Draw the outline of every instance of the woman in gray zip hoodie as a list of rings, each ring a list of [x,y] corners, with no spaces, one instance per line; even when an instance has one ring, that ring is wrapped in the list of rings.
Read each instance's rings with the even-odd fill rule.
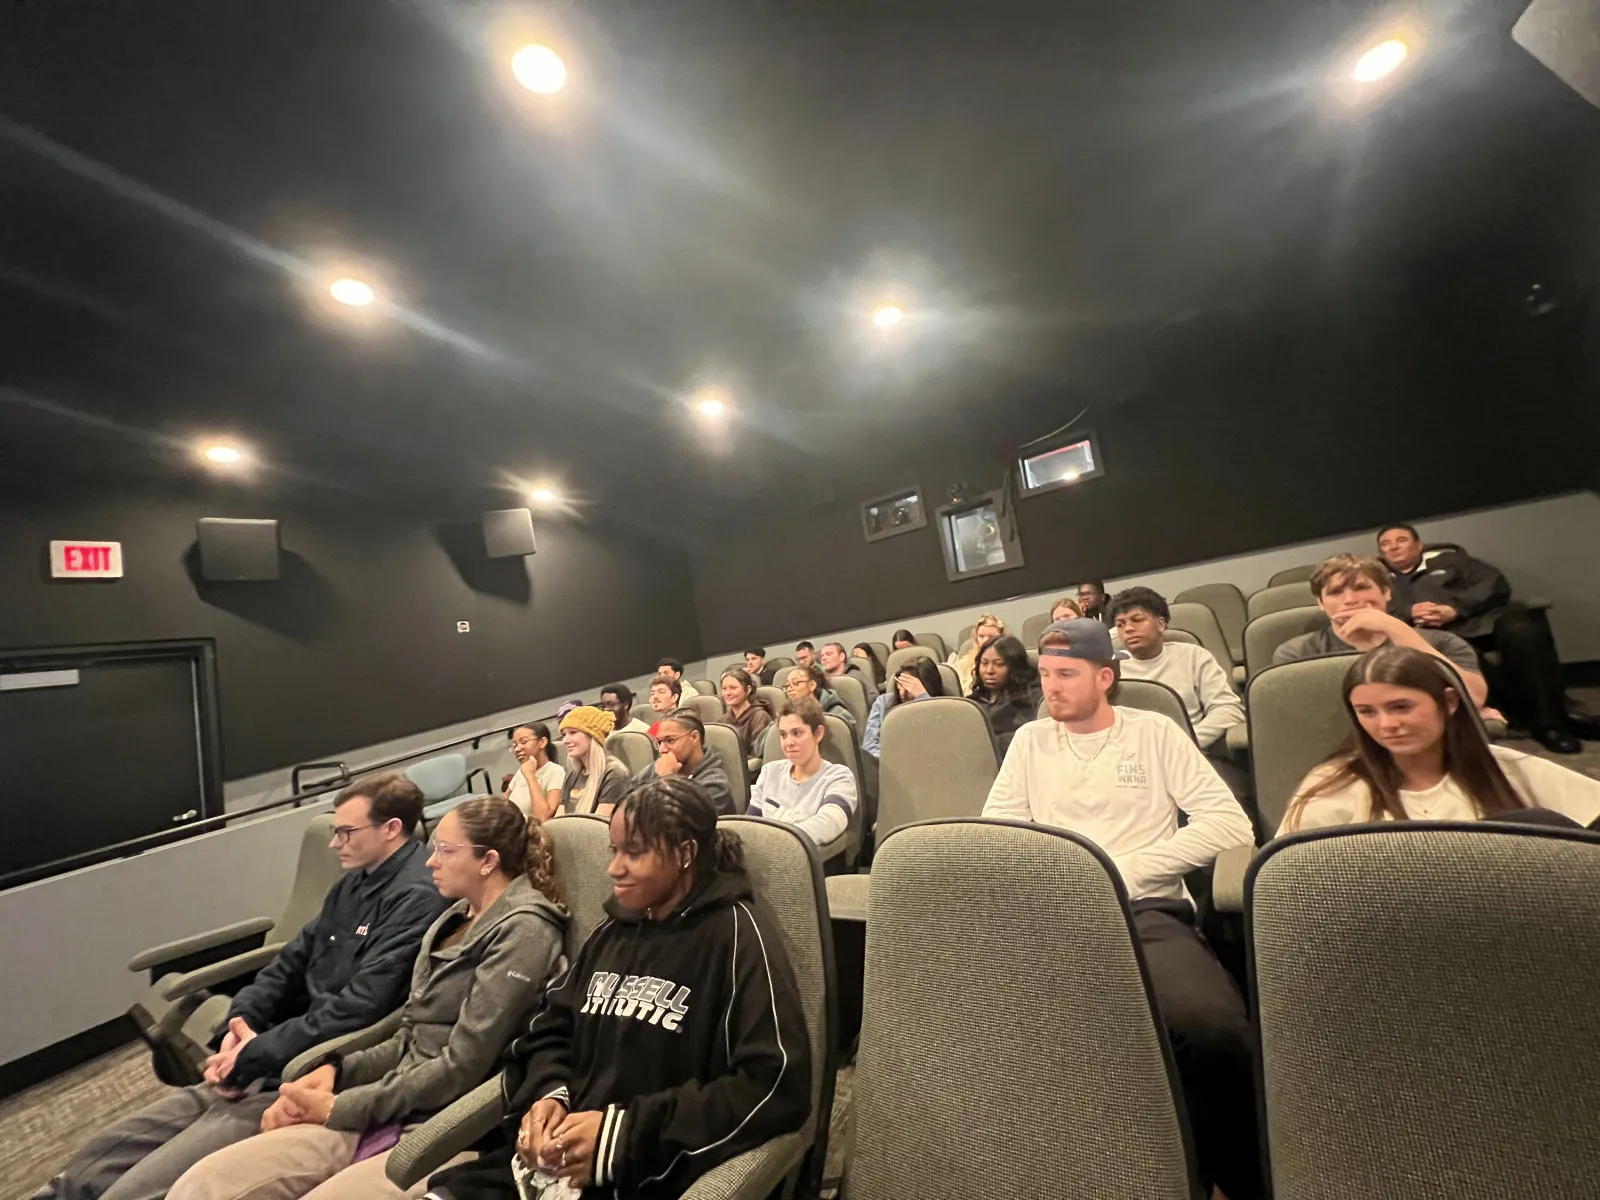
[[[403,1195],[383,1176],[387,1155],[404,1127],[421,1122],[482,1082],[497,1068],[503,1049],[528,1022],[561,964],[567,920],[546,835],[507,799],[488,797],[469,800],[447,814],[437,827],[428,862],[441,894],[456,901],[425,935],[398,1030],[382,1044],[328,1060],[280,1089],[279,1097],[263,1118],[262,1133],[203,1158],[173,1185],[167,1200],[335,1200]]]

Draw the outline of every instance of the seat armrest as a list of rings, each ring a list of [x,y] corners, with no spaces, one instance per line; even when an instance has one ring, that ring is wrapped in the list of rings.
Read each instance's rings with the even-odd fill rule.
[[[1239,758],[1248,753],[1250,745],[1248,724],[1242,723],[1227,727],[1225,734],[1225,743],[1227,751],[1234,757]]]
[[[693,1182],[682,1196],[682,1200],[762,1200],[777,1189],[801,1163],[812,1139],[806,1133],[794,1132],[777,1137],[716,1166]]]
[[[844,854],[851,848],[852,840],[852,832],[847,830],[829,842],[818,847],[820,859],[825,863],[838,856]]]
[[[830,917],[837,920],[866,921],[870,886],[870,874],[842,874],[826,877],[825,882]]]
[[[1256,850],[1255,844],[1243,844],[1226,849],[1218,854],[1214,862],[1212,886],[1212,903],[1219,912],[1239,913],[1244,910],[1244,884],[1246,872]]]
[[[1231,675],[1231,681],[1236,692],[1242,690],[1247,681],[1247,671],[1245,665],[1237,665],[1232,668]]]
[[[429,1119],[422,1125],[404,1134],[390,1153],[386,1166],[386,1174],[391,1183],[403,1191],[410,1189],[455,1156],[493,1131],[506,1116],[501,1076],[497,1074]]]
[[[330,1054],[350,1054],[378,1045],[387,1040],[400,1026],[402,1009],[397,1009],[370,1026],[325,1040],[291,1059],[284,1069],[281,1077],[286,1080],[294,1080],[307,1072],[316,1061]]]
[[[142,971],[251,936],[263,935],[275,925],[275,919],[267,917],[254,917],[186,938],[181,938],[146,949],[129,960],[128,967],[130,971]]]
[[[164,999],[171,1000],[209,989],[232,979],[259,971],[274,959],[286,943],[274,942],[188,972],[164,977],[158,984]]]

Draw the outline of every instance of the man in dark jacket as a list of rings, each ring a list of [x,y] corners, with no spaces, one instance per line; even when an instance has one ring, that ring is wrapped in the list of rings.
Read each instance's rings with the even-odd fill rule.
[[[1511,585],[1499,570],[1452,545],[1427,549],[1414,526],[1396,523],[1378,531],[1378,548],[1393,577],[1390,613],[1420,629],[1441,629],[1464,638],[1477,650],[1489,672],[1492,701],[1531,728],[1534,738],[1558,753],[1577,753],[1582,749],[1568,726],[1560,661],[1544,614],[1511,603]],[[1497,653],[1498,663],[1486,653]]]
[[[37,1196],[35,1200],[159,1200],[188,1168],[209,1154],[257,1133],[262,1115],[274,1099],[278,1075],[293,1057],[329,1038],[366,1027],[399,1007],[405,1000],[416,956],[425,932],[448,905],[433,886],[426,850],[411,837],[422,816],[422,791],[402,775],[390,773],[359,781],[341,793],[335,805],[333,847],[347,872],[329,892],[320,912],[234,1000],[214,1055],[206,1061],[203,1085],[170,1089],[163,1098],[97,1134]]]

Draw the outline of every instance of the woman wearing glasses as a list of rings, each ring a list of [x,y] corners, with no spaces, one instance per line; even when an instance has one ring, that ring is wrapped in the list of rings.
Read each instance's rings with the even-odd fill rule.
[[[792,702],[808,696],[816,699],[825,714],[831,714],[838,717],[853,727],[856,723],[854,715],[838,694],[826,686],[826,677],[820,667],[814,665],[810,667],[795,666],[787,673],[784,686],[788,700]]]
[[[561,958],[567,922],[547,835],[504,797],[479,797],[462,803],[439,822],[428,863],[441,896],[456,901],[429,929],[415,963],[410,994],[397,1032],[377,1046],[347,1054],[332,1054],[311,1071],[281,1085],[277,1098],[261,1120],[262,1133],[203,1158],[171,1187],[169,1200],[300,1200],[351,1200],[402,1195],[383,1175],[388,1153],[405,1127],[417,1124],[474,1088],[493,1072],[505,1047],[536,1011]]]

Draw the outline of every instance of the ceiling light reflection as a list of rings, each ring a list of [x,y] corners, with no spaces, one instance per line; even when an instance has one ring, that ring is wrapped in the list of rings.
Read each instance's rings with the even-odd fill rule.
[[[568,74],[564,61],[552,48],[542,44],[523,45],[511,57],[511,68],[514,76],[521,85],[530,91],[542,95],[551,95],[562,90],[566,83]]]

